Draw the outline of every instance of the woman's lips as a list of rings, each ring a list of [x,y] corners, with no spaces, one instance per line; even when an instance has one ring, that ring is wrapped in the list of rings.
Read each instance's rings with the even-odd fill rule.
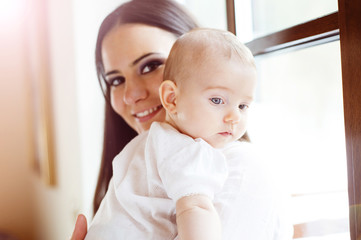
[[[152,118],[162,109],[162,105],[160,105],[155,107],[154,107],[138,113],[132,115],[140,122],[144,122],[147,121]]]

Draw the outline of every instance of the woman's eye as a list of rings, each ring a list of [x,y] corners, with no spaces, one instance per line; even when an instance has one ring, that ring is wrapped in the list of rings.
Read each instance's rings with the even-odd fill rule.
[[[146,74],[153,71],[159,67],[159,66],[163,64],[163,62],[159,61],[154,61],[150,62],[146,64],[141,67],[141,74]]]
[[[223,100],[220,98],[212,98],[210,99],[213,104],[218,104],[216,105],[221,104],[223,103]]]
[[[244,104],[240,104],[242,105],[239,105],[239,109],[244,110],[246,110],[249,106]]]
[[[125,82],[125,78],[120,76],[116,76],[118,77],[111,78],[109,81],[109,85],[112,86],[117,86],[123,84]]]

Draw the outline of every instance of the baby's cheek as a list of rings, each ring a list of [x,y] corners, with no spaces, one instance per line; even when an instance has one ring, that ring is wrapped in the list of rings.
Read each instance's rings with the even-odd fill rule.
[[[184,114],[178,114],[178,127],[181,131],[181,132],[194,138],[197,138],[197,127],[196,129],[197,122],[193,120],[188,115]]]
[[[239,126],[239,136],[236,136],[240,138],[241,137],[244,135],[247,129],[247,120],[246,118],[242,120]]]

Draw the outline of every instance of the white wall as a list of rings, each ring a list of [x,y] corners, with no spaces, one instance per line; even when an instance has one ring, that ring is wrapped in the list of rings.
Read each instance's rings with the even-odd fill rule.
[[[23,9],[19,9],[16,4],[8,4],[8,6],[0,6],[0,72],[1,76],[0,85],[0,191],[0,232],[5,232],[21,239],[27,239],[32,240],[34,236],[33,225],[31,220],[34,216],[33,205],[33,187],[32,182],[34,174],[31,168],[30,160],[31,152],[29,141],[30,135],[28,122],[29,118],[29,113],[27,107],[28,94],[26,86],[26,74],[24,70],[26,65],[24,58],[24,51],[21,13],[23,13]]]
[[[201,27],[207,27],[220,29],[227,30],[226,4],[226,0],[176,0],[183,4],[193,15],[199,23]]]
[[[41,210],[40,221],[41,228],[39,239],[67,239],[73,230],[75,218],[78,213],[84,213],[90,222],[92,215],[92,200],[99,167],[102,143],[102,131],[104,100],[97,81],[94,60],[95,43],[98,29],[103,18],[122,1],[74,0],[65,0],[61,1],[51,0],[48,7],[49,13],[49,29],[53,91],[53,98],[56,135],[58,184],[54,189],[45,188],[38,185],[36,190],[38,197],[36,201]]]
[[[51,188],[39,182],[35,184],[36,202],[36,208],[38,215],[37,239],[67,239],[69,236],[74,225],[75,214],[81,203],[81,172],[79,144],[79,136],[77,110],[75,69],[73,31],[72,0],[66,0],[60,1],[54,0],[47,1],[48,7],[48,32],[50,57],[49,61],[51,74],[50,78],[52,90],[52,100],[55,135],[55,165],[57,181],[56,186]]]
[[[97,81],[94,62],[94,51],[97,32],[101,21],[107,13],[117,5],[120,1],[111,1],[105,2],[95,0],[91,1],[81,0],[50,0],[48,8],[49,14],[49,30],[52,74],[54,114],[56,133],[58,185],[52,189],[36,185],[38,210],[40,214],[39,221],[41,228],[38,232],[40,234],[37,239],[60,239],[67,239],[73,230],[75,218],[78,213],[85,213],[90,221],[92,215],[91,206],[100,160],[102,141],[102,127],[104,100]]]

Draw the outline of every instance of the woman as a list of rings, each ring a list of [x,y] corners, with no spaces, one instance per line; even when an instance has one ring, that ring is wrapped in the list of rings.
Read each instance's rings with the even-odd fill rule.
[[[153,121],[164,121],[165,113],[161,106],[158,93],[158,88],[162,80],[164,63],[175,40],[184,33],[196,27],[197,23],[183,7],[171,0],[133,0],[122,5],[109,14],[104,20],[99,30],[96,46],[96,66],[99,81],[106,99],[103,151],[100,171],[94,198],[93,213],[97,211],[108,187],[109,182],[112,176],[112,160],[123,148],[126,144],[138,134],[148,129]],[[73,235],[71,239],[76,240],[84,239],[87,229],[87,223],[84,215],[79,215]]]

